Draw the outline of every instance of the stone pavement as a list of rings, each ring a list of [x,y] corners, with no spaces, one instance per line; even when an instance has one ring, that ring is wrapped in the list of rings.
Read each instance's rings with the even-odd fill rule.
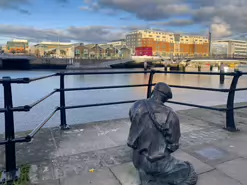
[[[31,164],[30,174],[31,184],[48,185],[134,185],[138,185],[138,181],[137,174],[131,162],[131,151],[126,145],[126,140],[130,124],[129,119],[120,119],[87,124],[73,125],[71,129],[67,131],[62,131],[58,128],[48,128],[42,129],[31,143],[27,143],[17,144],[17,161],[18,165],[25,164]],[[247,120],[246,116],[247,109],[241,109],[236,111],[235,116],[236,124],[241,131],[232,133],[223,129],[225,122],[225,114],[219,112],[200,109],[191,109],[189,110],[178,111],[180,119],[182,136],[180,149],[173,154],[179,159],[189,161],[194,165],[199,176],[198,185],[247,185],[247,178],[246,174],[247,168]],[[0,147],[0,167],[4,169],[4,147]],[[21,136],[25,136],[27,132],[17,133],[17,137]],[[246,105],[247,103],[241,103],[236,106]]]

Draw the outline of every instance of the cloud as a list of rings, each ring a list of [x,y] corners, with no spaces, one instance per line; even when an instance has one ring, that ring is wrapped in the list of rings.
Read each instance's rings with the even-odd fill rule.
[[[148,20],[164,19],[162,18],[167,17],[175,13],[178,15],[182,15],[186,12],[188,11],[189,7],[185,4],[183,2],[182,4],[180,0],[173,0],[175,1],[169,0],[151,0],[153,1],[147,0],[140,0],[136,1],[130,0],[97,0],[99,1],[93,0],[87,0],[83,2],[85,3],[87,8],[81,8],[82,10],[101,11],[104,9],[111,9],[119,12],[120,11],[124,11],[133,14],[138,18]],[[181,4],[176,4],[176,2],[180,2],[180,3]]]
[[[83,42],[90,42],[94,43],[105,42],[118,39],[125,38],[125,31],[123,30],[108,26],[98,26],[76,27],[69,27],[63,30],[49,29],[44,29],[32,27],[24,26],[20,26],[8,25],[0,24],[0,35],[1,35],[5,37],[16,38],[27,39],[32,42],[49,41],[57,41],[58,39],[62,42],[78,41]]]
[[[29,14],[31,13],[27,10],[20,7],[24,5],[29,5],[30,3],[30,1],[28,0],[0,0],[0,9],[4,10],[9,9],[15,10],[20,12],[21,13],[25,14]]]
[[[179,19],[173,19],[175,20],[171,20],[166,22],[157,22],[151,23],[152,25],[161,26],[179,26],[177,27],[182,26],[186,26],[193,25],[194,23],[194,21],[193,20]]]
[[[247,0],[178,0],[140,0],[136,1],[130,0],[86,0],[86,5],[89,9],[83,9],[97,12],[101,12],[103,10],[113,10],[121,15],[122,12],[127,13],[131,16],[150,22],[151,21],[160,22],[159,25],[168,26],[186,26],[192,24],[197,25],[201,28],[207,29],[211,28],[214,33],[212,34],[218,37],[223,37],[227,35],[233,35],[237,33],[246,32],[247,28]],[[182,20],[181,17],[186,17],[186,20]],[[171,20],[173,21],[163,21],[167,19]],[[215,22],[216,19],[219,19],[220,21]]]

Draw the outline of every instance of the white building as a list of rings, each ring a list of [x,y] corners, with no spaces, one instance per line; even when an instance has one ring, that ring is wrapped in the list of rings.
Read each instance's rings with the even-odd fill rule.
[[[106,43],[109,45],[116,46],[125,46],[126,44],[126,43],[125,39],[120,39],[122,40],[117,40]]]
[[[241,40],[217,40],[219,41],[214,41],[212,44],[212,50],[211,50],[213,55],[227,55],[229,57],[246,56],[247,56],[247,41]]]

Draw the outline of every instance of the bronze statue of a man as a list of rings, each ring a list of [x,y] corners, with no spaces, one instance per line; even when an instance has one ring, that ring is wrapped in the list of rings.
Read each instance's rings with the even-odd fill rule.
[[[172,98],[172,92],[170,87],[164,83],[157,83],[152,93],[151,98],[135,102],[134,104],[130,109],[129,115],[131,123],[127,144],[133,149],[133,163],[139,174],[141,185],[196,185],[197,179],[197,175],[192,165],[188,162],[181,161],[174,158],[171,154],[179,148],[179,139],[181,135],[179,119],[176,113],[169,107],[163,104]]]

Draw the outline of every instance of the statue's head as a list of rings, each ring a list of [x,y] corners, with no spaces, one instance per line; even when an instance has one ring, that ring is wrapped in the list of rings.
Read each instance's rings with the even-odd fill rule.
[[[163,103],[167,101],[173,97],[171,89],[166,83],[160,82],[156,84],[153,90],[152,94],[152,98],[158,99],[158,100],[163,102]]]

